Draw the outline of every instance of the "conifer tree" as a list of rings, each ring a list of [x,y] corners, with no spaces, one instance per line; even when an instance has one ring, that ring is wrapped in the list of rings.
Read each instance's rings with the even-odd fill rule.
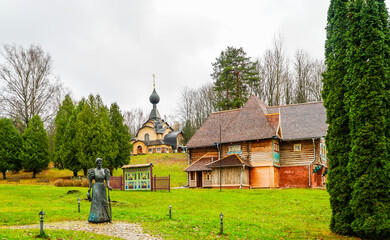
[[[76,176],[77,178],[78,173],[81,169],[81,164],[78,158],[77,157],[77,149],[78,149],[75,142],[76,141],[75,136],[76,138],[76,128],[77,112],[75,109],[69,119],[67,126],[66,126],[63,138],[63,143],[61,151],[61,157],[63,165],[63,167],[72,171],[75,178]]]
[[[251,59],[242,48],[227,47],[226,51],[222,51],[219,58],[217,58],[215,63],[212,63],[214,72],[211,75],[214,80],[214,88],[218,93],[218,100],[219,98],[218,106],[223,110],[239,108],[247,101],[249,93],[249,87],[256,87],[259,81],[259,73],[256,66],[258,62],[252,62]]]
[[[54,165],[58,168],[64,168],[64,160],[62,152],[65,144],[66,144],[64,137],[65,136],[65,132],[69,122],[69,120],[75,109],[75,107],[72,100],[69,95],[66,95],[64,100],[58,110],[55,120],[55,124],[54,147]]]
[[[349,133],[349,121],[345,104],[346,82],[345,78],[347,71],[345,62],[347,47],[346,35],[347,23],[347,7],[346,9],[347,0],[331,0],[328,12],[327,39],[325,45],[325,53],[327,69],[323,76],[323,94],[324,104],[327,110],[327,119],[328,127],[326,141],[329,163],[329,175],[327,181],[327,189],[329,193],[332,212],[330,227],[333,232],[341,234],[353,234],[350,225],[353,219],[353,214],[349,206],[351,195],[350,179],[348,177],[347,168],[349,157],[350,146]]]
[[[123,117],[117,104],[118,103],[113,103],[110,108],[110,113],[109,111],[111,130],[112,144],[117,150],[115,155],[113,159],[108,159],[108,167],[112,174],[113,168],[117,168],[129,163],[130,159],[130,155],[131,147],[130,143],[131,137],[128,128],[124,123]]]
[[[34,115],[28,123],[26,131],[22,134],[23,142],[23,149],[21,154],[22,164],[23,168],[29,170],[33,171],[33,178],[35,178],[37,173],[41,172],[42,169],[47,168],[49,161],[49,149],[48,137],[45,129],[44,128],[43,123],[38,115]]]
[[[86,177],[88,169],[94,167],[96,158],[99,157],[105,160],[104,162],[104,167],[107,167],[107,160],[113,159],[115,156],[117,151],[115,147],[112,143],[110,122],[108,109],[103,103],[102,98],[98,95],[96,96],[90,95],[83,105],[82,110],[78,113],[76,123],[76,129],[75,144],[77,147],[77,158],[81,165],[82,168]]]
[[[21,170],[21,165],[20,155],[22,148],[22,139],[17,129],[13,125],[11,120],[6,118],[1,118],[0,121],[0,170],[3,175],[3,179],[6,179],[6,174],[7,170]]]
[[[388,239],[390,235],[390,162],[389,147],[390,139],[388,135],[390,127],[389,109],[390,97],[389,91],[390,81],[390,33],[387,9],[383,0],[356,0],[350,2],[348,15],[349,25],[347,37],[348,43],[347,65],[348,71],[347,76],[348,88],[346,101],[348,110],[351,144],[348,169],[352,187],[352,197],[349,205],[354,213],[354,219],[351,225],[354,232],[361,238],[376,239]]]

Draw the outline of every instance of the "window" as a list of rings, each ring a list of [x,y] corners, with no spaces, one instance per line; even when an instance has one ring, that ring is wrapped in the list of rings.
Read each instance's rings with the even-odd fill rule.
[[[157,151],[160,152],[161,150],[161,148],[157,148]]]
[[[150,141],[149,136],[149,134],[145,134],[144,139],[145,141],[149,142]]]
[[[150,148],[148,150],[150,154],[152,152],[152,148]]]
[[[301,151],[301,144],[294,144],[294,151]]]

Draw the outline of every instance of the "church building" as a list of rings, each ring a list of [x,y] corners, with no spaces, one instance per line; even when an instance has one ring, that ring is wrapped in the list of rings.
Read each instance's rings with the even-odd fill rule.
[[[176,131],[166,122],[162,119],[159,112],[157,108],[160,98],[155,89],[155,85],[154,83],[153,91],[149,99],[153,106],[153,108],[149,116],[149,118],[142,126],[138,131],[135,137],[131,142],[133,145],[133,155],[144,154],[160,153],[164,153],[181,152],[183,149],[183,135],[181,131]]]

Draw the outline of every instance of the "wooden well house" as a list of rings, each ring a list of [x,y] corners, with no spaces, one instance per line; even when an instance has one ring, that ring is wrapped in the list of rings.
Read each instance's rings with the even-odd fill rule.
[[[153,190],[153,184],[152,180],[153,174],[153,167],[152,163],[148,163],[150,164],[127,165],[122,166],[123,172],[123,184],[124,182],[123,190],[127,191],[136,190]]]
[[[304,187],[323,186],[323,174],[327,168],[325,143],[323,138],[326,134],[327,126],[325,122],[326,118],[326,113],[322,102],[279,106],[268,106],[255,96],[251,96],[245,105],[240,109],[212,113],[187,144],[190,158],[190,165],[185,170],[189,175],[189,187],[206,187],[217,188],[221,186],[225,188],[263,188],[286,187]]]

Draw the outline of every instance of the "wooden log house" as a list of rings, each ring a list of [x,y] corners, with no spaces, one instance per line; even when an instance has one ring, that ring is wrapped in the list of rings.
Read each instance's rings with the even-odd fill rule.
[[[327,129],[325,109],[322,102],[277,106],[268,106],[253,94],[241,109],[230,110],[212,113],[187,144],[189,154],[190,164],[186,171],[189,175],[189,187],[234,188],[263,188],[286,187],[310,187],[323,186],[324,181],[323,176],[324,172],[327,168],[325,143],[324,138]]]

